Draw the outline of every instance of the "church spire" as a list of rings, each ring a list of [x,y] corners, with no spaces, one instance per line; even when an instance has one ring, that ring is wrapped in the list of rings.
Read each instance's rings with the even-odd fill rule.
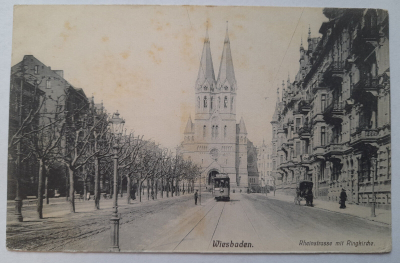
[[[211,54],[210,43],[208,33],[208,26],[207,24],[206,35],[204,40],[204,44],[200,63],[200,66],[196,83],[196,87],[209,84],[208,85],[208,89],[209,89],[214,85],[215,81],[215,75],[213,67],[212,57]]]
[[[303,50],[304,50],[302,38],[301,36],[301,40],[300,51]]]
[[[280,100],[279,97],[279,84],[277,87],[277,104],[278,104]]]
[[[228,31],[228,23],[227,21],[226,33],[222,55],[217,82],[217,87],[220,88],[228,82],[229,85],[231,89],[236,90],[236,81],[234,71],[233,63],[231,53],[229,36]]]

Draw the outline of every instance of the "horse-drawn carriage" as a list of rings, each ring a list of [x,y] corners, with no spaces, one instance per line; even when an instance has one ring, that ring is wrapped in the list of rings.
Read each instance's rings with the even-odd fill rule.
[[[311,181],[302,181],[298,182],[294,199],[294,203],[300,205],[302,200],[305,200],[306,202],[306,206],[313,206],[313,192],[312,194],[313,182]]]

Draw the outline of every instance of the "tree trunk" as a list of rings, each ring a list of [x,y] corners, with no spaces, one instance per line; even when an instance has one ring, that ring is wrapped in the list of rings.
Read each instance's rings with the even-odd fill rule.
[[[48,183],[48,174],[46,170],[45,175],[46,173],[45,178],[45,192],[46,200],[46,204],[49,204],[49,198]]]
[[[166,179],[165,185],[166,191],[166,197],[169,198],[169,179]]]
[[[37,206],[37,215],[39,219],[42,219],[43,217],[43,212],[42,214],[43,208],[43,186],[44,168],[44,164],[43,160],[39,160],[39,170],[38,187]]]
[[[174,190],[175,192],[174,185],[174,179],[172,179],[170,185],[171,183],[171,197],[174,197]]]
[[[127,204],[130,204],[131,196],[131,179],[129,175],[127,177]]]
[[[142,183],[140,179],[139,182],[139,200],[141,203],[142,199],[142,193],[141,195],[142,191]]]
[[[161,178],[161,198],[163,198],[163,193],[164,189],[163,178]]]
[[[68,168],[69,172],[69,193],[70,199],[69,197],[70,208],[70,212],[75,213],[75,196],[74,179],[74,171],[70,168]]]
[[[152,200],[156,199],[154,197],[154,178],[152,178],[151,181],[151,194]]]
[[[157,199],[158,191],[158,178],[155,182],[155,199]]]
[[[65,170],[66,182],[66,202],[70,201],[69,200],[69,176],[68,168],[69,167],[65,166]]]
[[[150,198],[150,194],[149,196],[150,190],[149,178],[148,180],[147,178],[147,200],[151,199]]]
[[[94,193],[95,205],[95,210],[101,209],[100,208],[100,186],[99,169],[99,159],[96,157],[94,161],[95,171],[95,189]]]
[[[86,177],[88,176],[84,175],[83,186],[84,201],[87,201],[87,179]]]

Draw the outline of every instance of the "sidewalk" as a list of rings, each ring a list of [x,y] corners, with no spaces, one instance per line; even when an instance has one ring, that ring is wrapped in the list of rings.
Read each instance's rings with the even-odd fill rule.
[[[79,216],[83,213],[88,213],[98,211],[94,209],[94,202],[93,198],[87,201],[75,199],[75,209],[76,213],[70,213],[70,205],[68,201],[67,202],[64,196],[59,198],[49,198],[49,204],[43,204],[43,215],[44,219],[40,221],[51,220],[63,220],[63,218],[73,216]],[[163,200],[168,200],[172,198],[187,196],[189,194],[182,195],[182,192],[179,196],[175,196],[167,198],[164,192],[164,198],[161,198],[160,192],[157,199],[147,199],[147,194],[142,195],[142,202],[139,201],[139,197],[137,195],[135,200],[131,199],[130,204],[127,204],[127,198],[126,193],[121,198],[118,194],[118,208],[120,212],[131,207],[139,206],[149,202],[163,202]],[[22,212],[24,223],[29,222],[38,222],[36,210],[36,202],[29,205],[27,205],[25,198],[22,208]],[[14,210],[15,202],[12,200],[7,200],[7,225],[18,224],[19,222],[15,221],[14,214]],[[113,207],[113,199],[100,199],[100,207],[101,211],[111,211]]]
[[[333,212],[345,214],[361,218],[367,220],[382,223],[389,225],[393,224],[392,223],[391,218],[391,210],[375,209],[376,217],[371,217],[371,207],[362,206],[358,205],[350,204],[346,204],[346,209],[340,209],[339,204],[335,202],[326,201],[315,199],[313,201],[314,208],[328,211]],[[279,193],[275,193],[275,197],[272,191],[271,193],[268,193],[267,198],[271,199],[282,200],[280,201],[290,202],[294,203],[294,197],[292,196]],[[301,201],[301,205],[305,205],[305,201]],[[260,195],[265,195],[264,193]]]

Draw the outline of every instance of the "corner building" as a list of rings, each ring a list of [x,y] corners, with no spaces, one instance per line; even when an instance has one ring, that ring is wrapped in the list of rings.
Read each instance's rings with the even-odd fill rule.
[[[346,190],[349,203],[370,206],[374,201],[378,207],[390,209],[391,203],[391,148],[389,39],[388,13],[384,10],[370,9],[345,9],[325,8],[324,15],[330,20],[321,25],[319,32],[323,37],[312,38],[309,31],[307,50],[300,45],[300,68],[293,83],[288,79],[286,85],[282,82],[282,92],[277,91],[277,103],[272,122],[272,151],[273,173],[277,183],[277,190],[289,194],[294,194],[296,183],[301,180],[311,180],[314,184],[314,196],[320,199],[337,202],[342,188]]]
[[[231,188],[248,188],[247,156],[247,132],[243,117],[237,125],[236,120],[236,95],[237,87],[231,53],[229,36],[227,30],[217,79],[215,79],[209,39],[207,31],[205,38],[198,75],[195,85],[195,118],[193,122],[190,116],[184,132],[184,140],[181,146],[181,151],[185,160],[191,160],[200,165],[202,169],[202,183],[210,185],[213,177],[220,173],[229,175],[231,184]]]

